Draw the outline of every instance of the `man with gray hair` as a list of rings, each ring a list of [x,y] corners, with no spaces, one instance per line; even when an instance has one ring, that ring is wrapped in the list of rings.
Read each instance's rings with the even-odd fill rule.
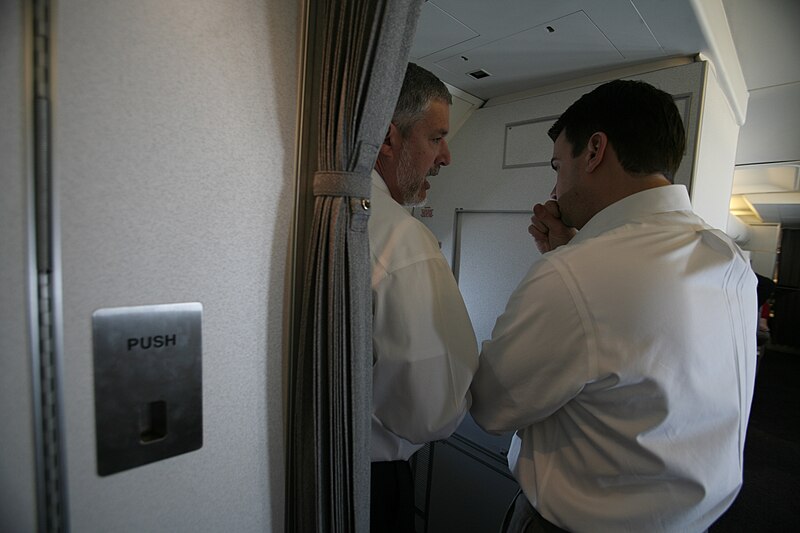
[[[371,528],[373,532],[414,532],[413,486],[408,458],[427,442],[447,438],[456,429],[471,404],[469,387],[478,362],[477,343],[467,311],[451,271],[433,234],[404,208],[424,203],[430,185],[426,177],[437,175],[440,166],[450,164],[450,153],[445,138],[448,132],[450,95],[445,85],[430,72],[410,62],[392,119],[372,173],[371,214],[368,227],[371,253],[373,312],[373,404],[371,442]]]

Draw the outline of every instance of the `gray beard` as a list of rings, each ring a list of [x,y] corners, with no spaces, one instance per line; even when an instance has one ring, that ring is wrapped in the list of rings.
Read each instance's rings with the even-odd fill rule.
[[[419,207],[424,206],[427,202],[427,198],[423,198],[424,190],[423,186],[425,177],[438,174],[438,167],[432,167],[424,177],[416,177],[414,168],[410,154],[405,146],[401,152],[397,172],[397,183],[400,193],[403,205],[407,207]]]

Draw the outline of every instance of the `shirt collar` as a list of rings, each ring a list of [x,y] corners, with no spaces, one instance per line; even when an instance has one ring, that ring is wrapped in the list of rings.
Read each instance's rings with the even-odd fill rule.
[[[569,243],[578,243],[630,222],[631,220],[659,213],[691,210],[691,204],[685,185],[668,185],[645,190],[626,197],[608,206],[593,216]]]

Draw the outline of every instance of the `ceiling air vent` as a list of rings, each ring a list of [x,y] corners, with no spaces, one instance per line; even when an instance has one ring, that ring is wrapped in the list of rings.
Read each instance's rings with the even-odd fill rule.
[[[484,70],[480,69],[472,72],[470,72],[467,74],[477,80],[491,76],[492,75]]]

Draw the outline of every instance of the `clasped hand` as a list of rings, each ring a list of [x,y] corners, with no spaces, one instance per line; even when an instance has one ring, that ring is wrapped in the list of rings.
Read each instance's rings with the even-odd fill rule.
[[[577,232],[574,228],[565,225],[561,218],[561,214],[558,204],[555,200],[549,200],[543,204],[535,204],[533,207],[533,215],[531,218],[531,224],[528,229],[529,233],[533,236],[538,250],[543,254],[569,242],[574,237]]]

